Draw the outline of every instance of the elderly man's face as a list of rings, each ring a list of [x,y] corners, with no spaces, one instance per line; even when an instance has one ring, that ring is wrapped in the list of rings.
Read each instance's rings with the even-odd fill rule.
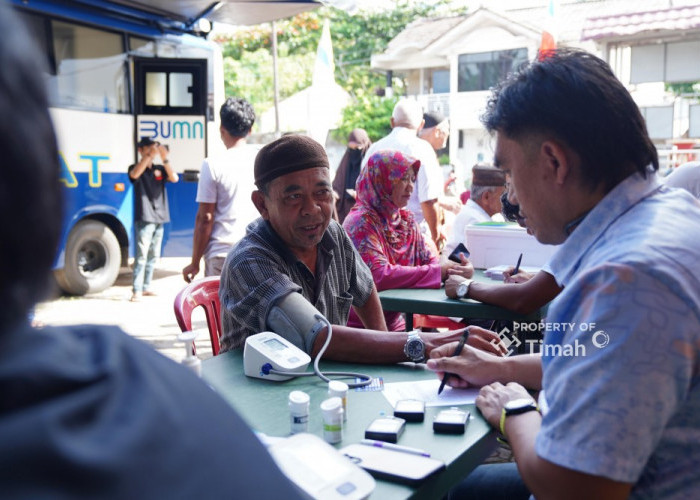
[[[314,248],[320,241],[330,222],[333,204],[333,197],[329,169],[321,167],[316,167],[286,174],[270,182],[268,195],[260,197],[256,205],[263,218],[269,222],[277,233],[289,247],[292,252],[299,256]]]
[[[496,137],[495,160],[495,165],[503,170],[510,178],[508,201],[513,204],[518,204],[528,230],[542,243],[551,244],[561,243],[566,238],[556,217],[558,211],[553,202],[554,195],[553,188],[553,180],[551,171],[544,166],[535,147],[532,151],[528,151],[517,141],[511,139],[499,132]]]

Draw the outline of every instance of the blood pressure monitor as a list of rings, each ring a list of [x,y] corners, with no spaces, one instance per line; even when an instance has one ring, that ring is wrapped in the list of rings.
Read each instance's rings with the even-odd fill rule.
[[[279,372],[304,372],[311,361],[309,355],[279,335],[273,332],[263,332],[258,334],[247,337],[244,348],[244,372],[246,376],[276,381],[287,380],[297,375],[287,376],[268,372],[272,370]]]

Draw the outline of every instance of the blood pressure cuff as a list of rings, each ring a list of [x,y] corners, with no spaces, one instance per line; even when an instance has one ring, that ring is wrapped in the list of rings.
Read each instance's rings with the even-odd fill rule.
[[[266,320],[266,324],[268,329],[278,334],[310,355],[317,335],[327,325],[313,316],[318,315],[323,316],[312,304],[299,293],[291,292],[280,299],[270,308]]]

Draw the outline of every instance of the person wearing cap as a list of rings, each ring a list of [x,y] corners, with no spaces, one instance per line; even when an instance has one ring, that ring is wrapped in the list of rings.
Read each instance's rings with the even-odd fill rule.
[[[254,171],[257,189],[251,197],[261,217],[249,225],[247,234],[230,252],[224,265],[219,292],[222,314],[221,351],[243,347],[248,336],[265,331],[274,331],[314,357],[327,338],[327,328],[323,324],[317,329],[316,316],[320,314],[332,324],[332,339],[323,357],[340,361],[379,363],[422,361],[431,350],[442,343],[460,339],[461,332],[406,334],[388,332],[378,295],[370,272],[342,227],[331,218],[334,201],[327,155],[322,146],[311,138],[300,135],[287,135],[263,147],[256,157]],[[499,341],[495,334],[469,336],[472,345],[492,350]],[[366,329],[346,327],[351,306]]]
[[[148,137],[142,137],[137,146],[140,159],[138,163],[131,165],[128,169],[129,178],[134,188],[134,221],[136,236],[136,253],[134,261],[132,295],[130,300],[135,303],[143,296],[151,296],[156,294],[149,289],[156,262],[160,255],[164,228],[164,224],[170,221],[169,209],[166,188],[167,182],[178,182],[178,176],[171,167],[168,148]],[[162,164],[155,164],[156,156],[160,156]]]
[[[363,169],[366,165],[369,158],[373,153],[383,150],[395,150],[420,160],[422,166],[416,179],[415,188],[409,201],[408,207],[413,214],[416,221],[425,233],[429,233],[432,240],[438,249],[442,248],[446,239],[446,235],[441,224],[441,211],[439,200],[443,192],[443,176],[435,152],[430,144],[417,136],[417,131],[424,126],[422,106],[415,100],[404,98],[398,101],[394,107],[391,119],[392,130],[390,134],[374,143],[366,153],[363,162]]]
[[[490,221],[492,216],[501,212],[501,197],[505,188],[505,175],[502,171],[490,165],[478,164],[472,168],[472,181],[470,198],[461,210],[455,219],[446,245],[443,253],[449,255],[459,243],[466,243],[466,227],[475,223]]]
[[[196,200],[199,205],[195,221],[191,262],[182,271],[184,280],[189,283],[200,272],[200,261],[204,255],[205,266],[204,276],[220,276],[226,256],[231,249],[245,234],[245,229],[248,224],[257,218],[258,214],[250,199],[251,193],[255,188],[253,178],[253,165],[259,147],[247,143],[247,138],[255,121],[255,113],[250,103],[244,99],[229,97],[220,108],[220,137],[227,150],[221,154],[205,159],[200,171]]]

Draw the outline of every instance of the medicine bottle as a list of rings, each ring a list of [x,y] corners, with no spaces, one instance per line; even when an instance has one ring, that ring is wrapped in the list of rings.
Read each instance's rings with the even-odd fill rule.
[[[347,410],[347,396],[349,388],[347,384],[340,381],[333,380],[328,382],[328,393],[329,397],[338,397],[342,400],[343,416],[343,421],[347,422],[348,415]]]
[[[343,420],[343,412],[341,399],[337,397],[332,397],[322,402],[320,406],[323,417],[323,434],[326,441],[331,444],[335,444],[342,441]]]
[[[308,431],[309,413],[310,398],[308,394],[302,391],[292,391],[289,395],[290,425],[291,434],[306,432]]]

